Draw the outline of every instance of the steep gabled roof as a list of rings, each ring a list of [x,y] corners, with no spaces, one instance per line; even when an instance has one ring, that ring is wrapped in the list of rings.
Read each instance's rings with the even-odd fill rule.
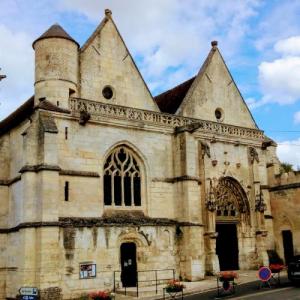
[[[205,74],[207,69],[216,53],[221,57],[222,62],[226,69],[228,74],[230,77],[235,88],[240,96],[241,99],[247,109],[252,120],[255,126],[258,127],[251,113],[232,76],[217,46],[218,44],[216,40],[211,42],[212,47],[208,55],[196,76],[163,93],[154,97],[155,100],[162,112],[174,114],[180,114],[188,102],[190,97],[201,79]]]
[[[142,81],[148,93],[151,98],[156,109],[159,111],[159,108],[156,102],[153,97],[151,92],[140,71],[136,64],[136,63],[123,38],[117,26],[112,17],[112,11],[109,9],[105,9],[105,16],[101,22],[92,34],[82,46],[80,49],[80,52],[83,53],[93,42],[96,37],[100,35],[107,23],[111,21],[111,22],[119,37],[121,41],[124,46],[129,57],[132,62],[134,67]]]
[[[173,88],[161,94],[154,97],[155,100],[162,112],[166,112],[168,113],[175,114],[181,105],[187,94],[191,88],[194,84],[196,78],[198,78],[202,76],[206,67],[209,63],[214,53],[215,49],[213,48],[212,48],[208,55],[199,72],[197,75]]]
[[[34,48],[35,43],[40,40],[44,39],[53,38],[61,38],[69,40],[75,43],[79,48],[79,46],[78,42],[73,39],[59,24],[54,24],[43,34],[33,42],[32,47]]]
[[[44,101],[40,101],[40,103],[34,108],[38,108],[43,109],[48,111],[52,111],[64,113],[70,113],[70,110],[66,109],[60,107],[55,105],[49,101],[47,100],[42,100]]]
[[[47,100],[44,100],[40,102],[37,106],[34,106],[34,96],[32,96],[18,108],[7,117],[0,122],[0,136],[17,126],[27,118],[29,118],[33,113],[35,109],[42,109],[48,111],[53,111],[63,113],[69,113],[71,112],[67,109],[61,108],[53,104]]]
[[[16,110],[7,117],[0,122],[0,136],[5,133],[19,124],[31,115],[34,109],[34,96],[32,96]]]
[[[104,18],[92,34],[86,41],[82,46],[80,49],[81,52],[85,51],[85,50],[92,42],[97,36],[100,33],[104,26],[109,20],[109,16],[106,15]]]
[[[181,104],[191,86],[195,79],[195,76],[180,84],[175,87],[160,94],[154,97],[154,99],[162,112],[173,114],[175,114],[177,110]]]

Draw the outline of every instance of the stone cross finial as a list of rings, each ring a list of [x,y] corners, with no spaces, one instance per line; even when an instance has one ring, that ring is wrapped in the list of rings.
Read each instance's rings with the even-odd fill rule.
[[[113,12],[109,9],[105,9],[105,16],[107,17],[111,17],[112,13]]]
[[[215,40],[211,42],[212,49],[213,47],[214,49],[217,48],[218,44],[218,41]]]

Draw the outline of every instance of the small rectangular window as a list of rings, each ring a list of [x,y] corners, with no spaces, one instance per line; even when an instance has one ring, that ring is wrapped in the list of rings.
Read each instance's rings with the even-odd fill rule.
[[[65,140],[69,139],[68,138],[68,127],[65,127]]]
[[[65,201],[69,201],[69,182],[67,181],[65,182],[64,193],[64,199]]]

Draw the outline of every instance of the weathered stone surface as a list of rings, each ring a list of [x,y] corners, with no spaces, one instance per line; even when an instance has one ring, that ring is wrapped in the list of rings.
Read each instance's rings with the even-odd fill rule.
[[[138,270],[147,272],[140,273],[140,280],[155,281],[153,270],[159,270],[159,278],[171,278],[174,271],[178,277],[189,280],[201,280],[206,273],[219,272],[219,261],[216,252],[217,235],[216,222],[236,224],[239,253],[238,260],[240,269],[251,269],[266,263],[266,250],[275,249],[282,255],[282,245],[279,237],[281,229],[290,228],[295,234],[295,240],[299,241],[298,202],[299,174],[278,176],[278,162],[275,143],[269,142],[255,124],[229,73],[215,44],[199,75],[193,82],[176,114],[161,113],[141,77],[108,11],[103,21],[81,49],[72,40],[58,37],[44,38],[35,43],[36,64],[35,105],[31,112],[30,119],[23,117],[19,123],[12,123],[10,129],[0,134],[0,300],[15,297],[20,286],[35,286],[40,289],[41,299],[68,299],[96,289],[112,289],[114,273],[117,286],[121,286],[121,244],[130,243],[136,244],[136,259]],[[96,264],[96,277],[91,280],[79,279],[80,264]],[[264,209],[254,210],[259,196]],[[229,182],[230,191],[220,188],[223,181]],[[104,87],[110,88],[113,95],[102,93]],[[215,109],[225,116],[216,120]],[[299,252],[299,244],[295,241],[295,249]],[[112,162],[112,152],[116,161]]]

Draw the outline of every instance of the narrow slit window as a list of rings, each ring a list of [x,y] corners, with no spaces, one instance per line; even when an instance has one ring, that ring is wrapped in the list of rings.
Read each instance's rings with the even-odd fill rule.
[[[65,140],[68,140],[68,127],[65,127]]]
[[[67,181],[65,182],[64,191],[64,199],[65,201],[69,201],[69,182]]]

